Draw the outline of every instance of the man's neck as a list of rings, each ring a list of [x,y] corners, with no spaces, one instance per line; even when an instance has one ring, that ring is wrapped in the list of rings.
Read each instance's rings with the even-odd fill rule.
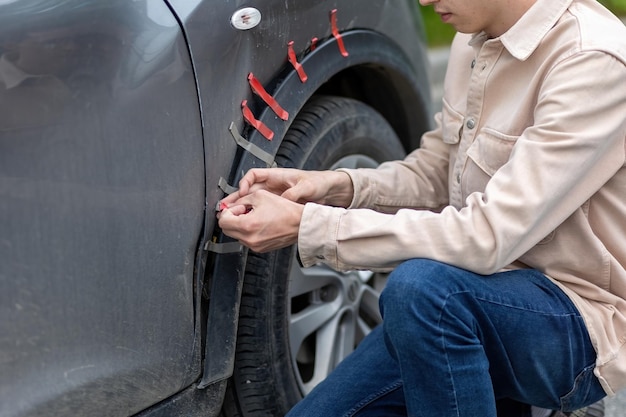
[[[502,19],[495,24],[493,29],[492,29],[487,33],[490,39],[491,38],[499,37],[506,32],[535,4],[537,0],[501,0],[500,3],[503,12],[501,14]]]

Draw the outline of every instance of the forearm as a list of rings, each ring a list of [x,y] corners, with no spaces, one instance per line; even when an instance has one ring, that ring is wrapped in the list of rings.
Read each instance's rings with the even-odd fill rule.
[[[327,171],[324,178],[325,186],[323,186],[327,191],[323,198],[318,201],[313,201],[317,203],[337,207],[341,207],[346,208],[350,206],[353,200],[354,192],[353,184],[350,175],[343,171]]]

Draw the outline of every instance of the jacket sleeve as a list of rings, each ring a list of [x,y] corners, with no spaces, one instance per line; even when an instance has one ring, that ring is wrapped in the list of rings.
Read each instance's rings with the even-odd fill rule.
[[[449,146],[440,139],[442,131],[441,112],[435,116],[436,127],[433,131],[427,132],[422,138],[420,148],[414,151],[403,160],[383,163],[377,169],[339,169],[345,172],[351,177],[354,188],[354,196],[350,208],[368,208],[381,212],[394,213],[403,208],[439,209],[448,204],[448,184]]]
[[[403,208],[391,215],[368,209],[349,210],[310,204],[306,205],[300,229],[299,244],[301,258],[305,267],[321,261],[338,270],[359,269],[386,270],[405,260],[413,258],[429,258],[484,274],[494,273],[517,259],[562,223],[624,166],[625,159],[626,115],[626,68],[623,62],[610,55],[599,52],[578,53],[554,67],[542,86],[534,113],[534,123],[526,129],[515,145],[509,160],[494,173],[483,192],[472,193],[460,209],[449,206],[439,212]],[[442,202],[437,200],[434,193],[443,191],[443,183],[431,180],[433,175],[444,175],[442,165],[432,172],[424,171],[418,162],[421,157],[419,150],[402,163],[387,164],[374,174],[370,172],[354,176],[360,194],[355,200],[355,205],[379,210],[385,205],[406,203],[410,207]],[[440,158],[445,153],[439,144],[426,142],[426,147]],[[415,193],[403,201],[402,193]],[[429,183],[437,186],[424,189]]]

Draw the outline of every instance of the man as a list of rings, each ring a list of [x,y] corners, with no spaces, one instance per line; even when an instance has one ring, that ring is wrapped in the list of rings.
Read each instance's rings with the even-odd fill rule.
[[[240,190],[223,200],[230,207],[219,214],[222,230],[254,250],[267,251],[297,243],[304,267],[323,262],[339,270],[363,268],[381,270],[394,268],[380,301],[384,321],[340,366],[289,414],[295,416],[464,416],[469,417],[530,416],[530,405],[568,412],[588,405],[626,386],[626,30],[623,24],[594,0],[421,0],[460,32],[453,42],[444,89],[443,110],[437,117],[438,127],[423,136],[421,147],[404,160],[382,164],[378,169],[317,172],[278,169],[252,170],[240,182]]]

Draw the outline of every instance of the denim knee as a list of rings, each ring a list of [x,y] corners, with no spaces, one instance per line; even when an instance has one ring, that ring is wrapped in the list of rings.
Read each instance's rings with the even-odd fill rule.
[[[414,303],[424,306],[431,304],[435,301],[446,297],[450,290],[445,283],[451,283],[449,270],[454,267],[435,261],[427,259],[413,259],[400,264],[390,275],[380,298],[380,309],[382,315],[394,315],[395,319],[399,319],[398,315],[410,314]]]
[[[392,271],[386,284],[383,294],[387,293],[386,297],[397,299],[404,299],[407,294],[431,294],[435,290],[441,291],[440,289],[447,286],[446,283],[449,283],[451,269],[456,269],[455,267],[435,261],[427,259],[412,259],[401,264]]]

